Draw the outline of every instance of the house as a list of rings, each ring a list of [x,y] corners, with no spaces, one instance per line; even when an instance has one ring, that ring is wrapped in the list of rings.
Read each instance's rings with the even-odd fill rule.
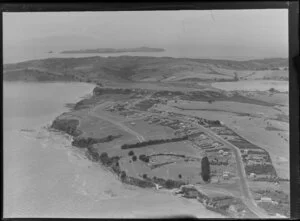
[[[223,154],[224,151],[222,149],[218,151],[219,154]]]
[[[220,145],[216,142],[211,145],[214,147],[218,147]]]
[[[224,151],[223,154],[223,156],[227,156],[228,154],[228,152]]]
[[[267,202],[272,203],[272,199],[269,197],[261,197],[261,202]]]

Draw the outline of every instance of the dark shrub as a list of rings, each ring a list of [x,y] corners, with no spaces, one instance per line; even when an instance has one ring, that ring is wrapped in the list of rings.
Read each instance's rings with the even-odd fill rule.
[[[134,154],[134,152],[133,151],[129,151],[128,154],[129,156],[133,156]]]
[[[133,157],[132,155],[132,161],[136,161],[137,159],[138,158],[134,155]]]
[[[143,174],[143,179],[147,179],[147,177],[148,179],[147,174]]]
[[[182,177],[182,175],[180,174],[178,176],[180,180]]]

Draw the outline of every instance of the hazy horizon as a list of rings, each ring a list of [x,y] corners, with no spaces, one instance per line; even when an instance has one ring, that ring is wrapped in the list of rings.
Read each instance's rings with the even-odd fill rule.
[[[4,55],[14,50],[19,50],[23,52],[30,50],[35,52],[53,50],[59,51],[98,48],[118,48],[157,47],[166,49],[171,54],[182,55],[182,57],[238,57],[261,58],[288,57],[288,9],[265,9],[263,10],[201,10],[159,11],[96,12],[33,12],[23,13],[7,12],[3,13],[3,37]]]

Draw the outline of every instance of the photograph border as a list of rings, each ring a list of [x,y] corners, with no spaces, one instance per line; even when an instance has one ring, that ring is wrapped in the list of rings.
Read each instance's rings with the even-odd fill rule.
[[[1,15],[0,21],[1,25],[1,35],[0,37],[3,45],[2,35],[3,37],[3,12],[60,12],[75,11],[79,12],[88,11],[131,11],[166,10],[223,10],[260,9],[288,9],[289,19],[289,103],[290,125],[290,178],[291,218],[300,218],[300,205],[299,150],[299,71],[296,70],[296,66],[293,60],[294,57],[299,56],[299,1],[234,1],[222,2],[218,1],[202,2],[189,1],[185,2],[180,2],[148,2],[138,3],[128,2],[124,3],[116,2],[91,3],[87,2],[77,3],[24,3],[9,3],[0,5]],[[1,58],[1,62],[2,74],[3,72],[3,46],[2,48],[0,58]],[[1,150],[2,168],[3,168],[3,132],[2,134],[2,152]],[[3,107],[2,109],[2,132],[3,130]],[[2,199],[2,220],[3,218],[3,197]],[[3,94],[3,81],[2,79],[1,91]],[[3,169],[2,170],[2,183],[3,185]],[[3,104],[3,95],[2,97],[2,106]]]

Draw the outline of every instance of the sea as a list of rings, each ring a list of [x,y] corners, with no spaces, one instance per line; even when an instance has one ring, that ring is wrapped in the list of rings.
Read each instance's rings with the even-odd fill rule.
[[[3,82],[3,136],[4,140],[3,151],[4,163],[3,171],[4,179],[3,214],[3,218],[132,218],[161,218],[182,215],[189,215],[202,218],[219,218],[223,216],[205,209],[203,205],[196,201],[175,196],[169,191],[161,190],[143,189],[138,187],[122,184],[114,175],[107,171],[99,164],[88,160],[83,149],[76,148],[71,145],[71,137],[60,132],[49,130],[51,123],[58,115],[68,111],[66,104],[77,102],[83,97],[90,95],[95,85],[83,83],[37,83],[15,82]]]

